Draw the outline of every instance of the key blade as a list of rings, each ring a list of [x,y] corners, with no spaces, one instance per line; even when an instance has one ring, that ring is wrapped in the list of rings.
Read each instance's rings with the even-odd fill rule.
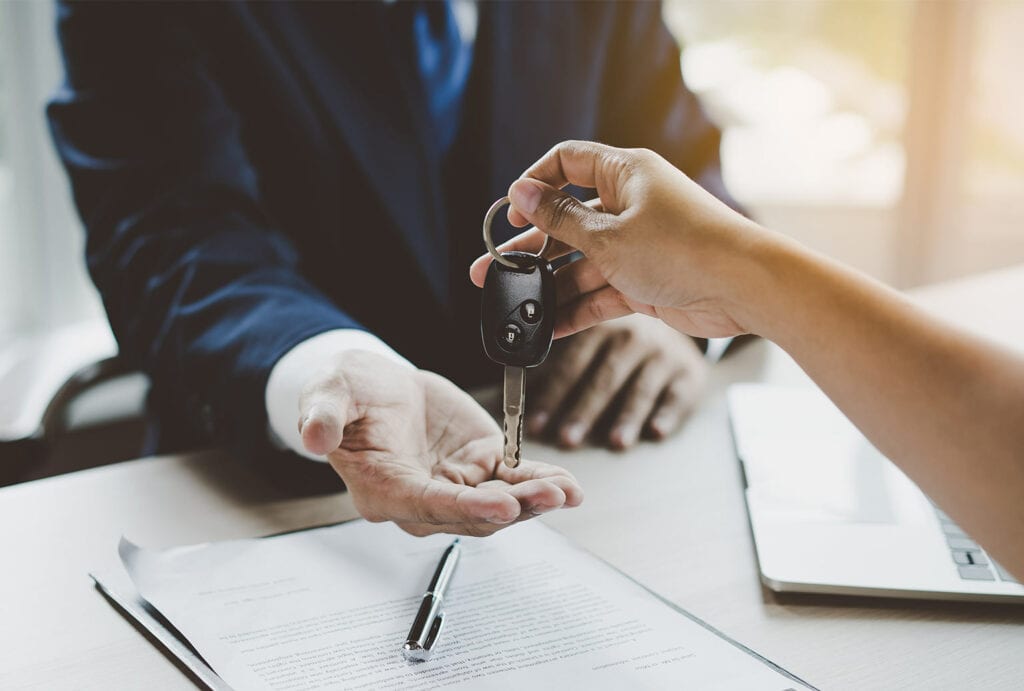
[[[505,465],[511,468],[517,467],[520,461],[523,430],[523,410],[525,394],[525,369],[521,367],[506,366],[504,372],[504,396],[503,401],[504,423],[504,449],[503,458]]]
[[[525,392],[525,371],[524,367],[507,366],[504,369],[504,413],[507,415],[513,415],[518,416],[522,414]]]

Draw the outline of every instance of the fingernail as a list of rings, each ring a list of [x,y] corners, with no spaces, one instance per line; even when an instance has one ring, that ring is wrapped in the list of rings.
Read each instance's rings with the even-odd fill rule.
[[[484,519],[489,523],[501,525],[505,525],[513,522],[517,517],[507,518],[500,516],[493,516]]]
[[[651,421],[650,426],[652,432],[659,438],[663,438],[669,433],[671,426],[671,421],[666,418],[656,418]]]
[[[302,425],[304,426],[310,422],[310,421],[319,417],[324,417],[324,406],[322,402],[317,402],[308,408],[305,415],[302,420]]]
[[[530,509],[530,513],[535,516],[539,516],[553,511],[560,507],[553,506],[537,506]]]
[[[529,432],[532,434],[539,434],[543,432],[546,427],[549,420],[549,415],[543,412],[539,412],[528,417],[527,427]]]
[[[577,446],[582,443],[587,430],[583,423],[572,423],[565,426],[562,431],[562,438],[565,444],[569,446]]]
[[[636,443],[639,436],[639,429],[634,425],[628,424],[617,427],[612,434],[612,439],[619,447],[624,448],[629,447]]]
[[[533,214],[539,206],[543,190],[539,183],[531,179],[523,178],[514,182],[509,189],[509,195],[512,206],[522,213],[529,215]]]

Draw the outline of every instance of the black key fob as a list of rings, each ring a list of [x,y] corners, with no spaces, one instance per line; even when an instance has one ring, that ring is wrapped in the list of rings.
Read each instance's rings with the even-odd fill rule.
[[[550,350],[553,336],[556,303],[554,274],[551,266],[545,259],[533,254],[521,252],[508,252],[501,255],[512,260],[517,265],[514,269],[496,261],[491,262],[483,285],[481,309],[481,335],[485,351],[489,358],[499,364],[510,367],[533,367],[542,363]]]

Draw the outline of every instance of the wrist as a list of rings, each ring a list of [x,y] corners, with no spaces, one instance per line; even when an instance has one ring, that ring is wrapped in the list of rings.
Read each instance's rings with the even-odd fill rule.
[[[759,226],[745,218],[744,223],[753,227],[745,229],[734,253],[737,260],[727,282],[726,297],[730,313],[743,331],[773,340],[775,335],[787,329],[788,318],[798,306],[800,299],[799,291],[807,289],[807,252],[802,246],[787,237]]]
[[[309,377],[342,353],[371,352],[410,370],[416,371],[411,364],[374,335],[357,329],[339,329],[325,332],[304,341],[282,356],[271,370],[265,390],[265,403],[271,440],[277,446],[314,460],[326,460],[319,456],[310,453],[305,449],[297,424],[299,416],[299,398]]]

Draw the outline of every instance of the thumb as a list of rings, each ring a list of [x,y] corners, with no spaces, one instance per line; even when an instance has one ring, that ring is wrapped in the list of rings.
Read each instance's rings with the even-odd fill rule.
[[[513,209],[529,222],[550,236],[582,251],[587,255],[593,241],[593,233],[602,227],[600,220],[601,212],[581,202],[567,193],[538,180],[527,178],[517,179],[511,186],[508,195]]]
[[[326,455],[336,450],[341,444],[347,420],[345,412],[348,408],[347,400],[333,400],[337,398],[348,399],[344,394],[334,393],[333,397],[322,397],[312,400],[305,406],[300,418],[299,429],[303,444],[306,450],[315,455]]]

